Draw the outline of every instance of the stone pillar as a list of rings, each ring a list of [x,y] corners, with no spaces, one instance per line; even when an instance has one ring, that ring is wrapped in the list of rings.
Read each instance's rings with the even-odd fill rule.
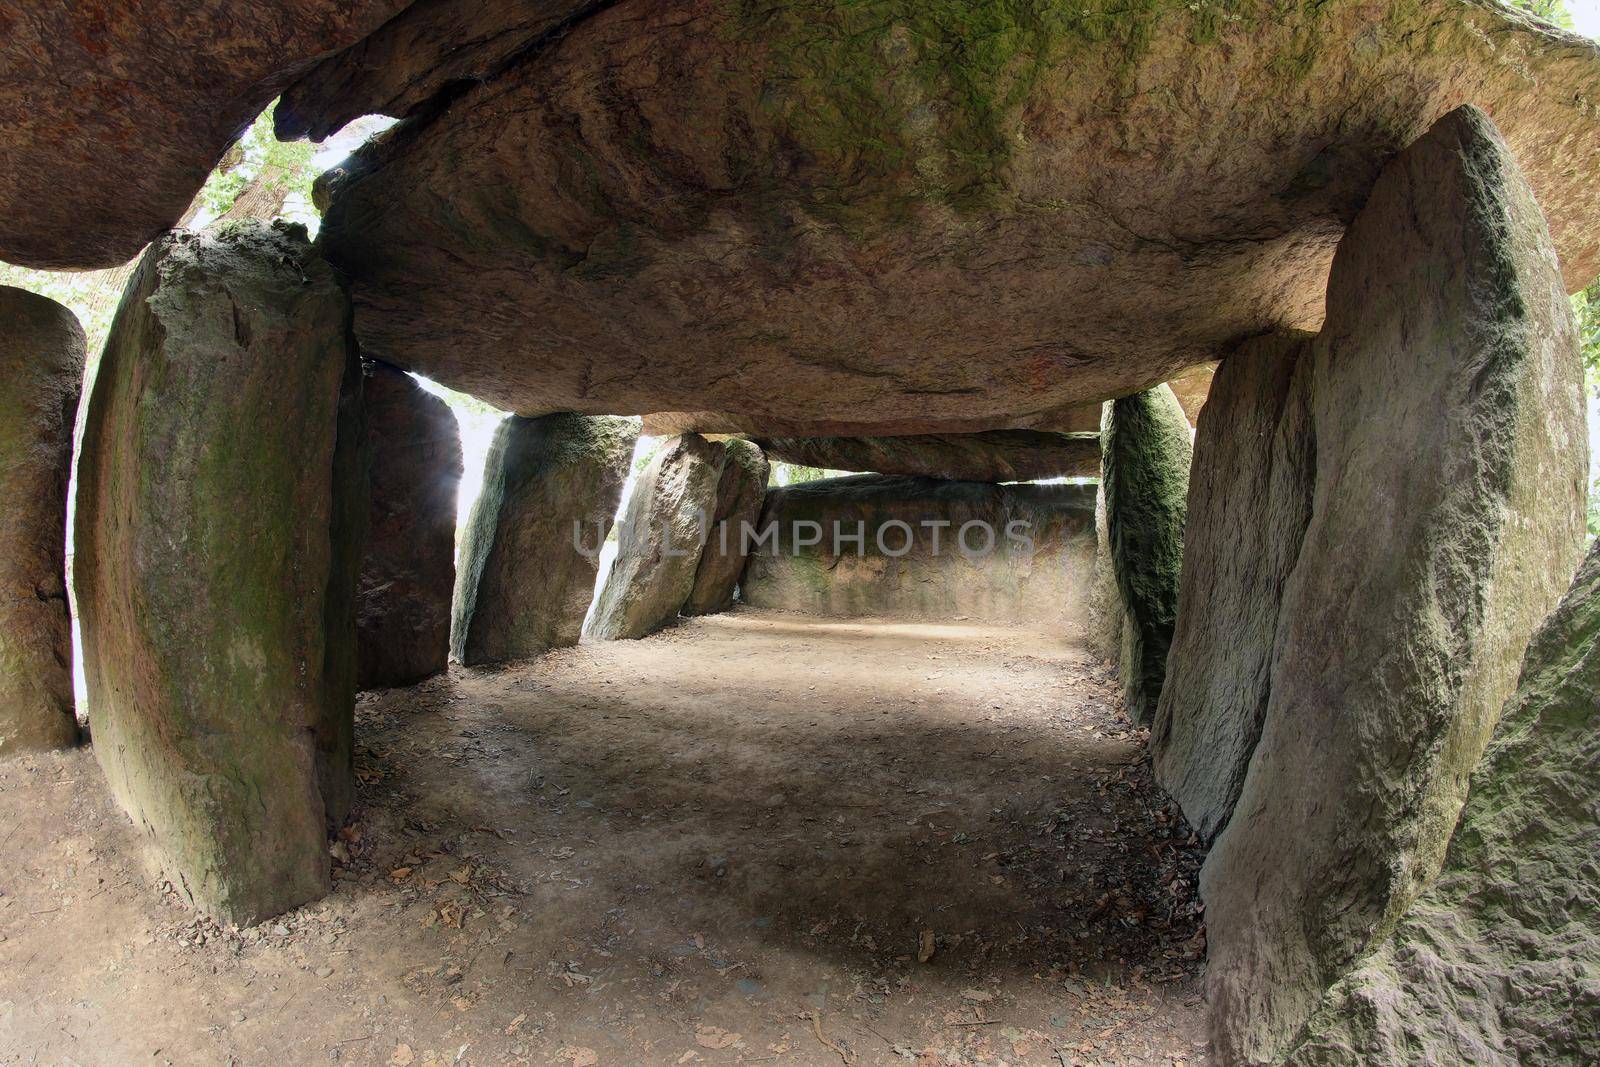
[[[1169,385],[1164,385],[1111,402],[1105,411],[1102,429],[1102,484],[1106,500],[1108,537],[1112,563],[1124,611],[1122,648],[1119,661],[1128,713],[1137,725],[1151,722],[1161,690],[1177,611],[1188,476],[1192,450],[1189,423]]]
[[[1275,334],[1251,339],[1229,354],[1216,374],[1198,423],[1189,490],[1177,621],[1151,742],[1157,779],[1180,804],[1190,824],[1207,842],[1222,830],[1237,801],[1265,717],[1281,594],[1296,561],[1310,513],[1313,465],[1309,402],[1311,335]]]
[[[1276,1062],[1331,984],[1386,935],[1438,870],[1473,769],[1515,681],[1531,633],[1567,586],[1582,546],[1586,450],[1579,355],[1572,317],[1542,215],[1504,142],[1483,112],[1467,106],[1449,114],[1387,166],[1334,256],[1324,327],[1308,354],[1315,472],[1308,525],[1281,598],[1263,727],[1233,814],[1201,869],[1210,949],[1207,978],[1216,1048],[1224,1063]]]
[[[424,390],[409,374],[385,364],[370,364],[364,387],[371,476],[365,547],[357,591],[357,687],[364,690],[409,685],[446,669],[449,658],[458,495],[463,466],[459,427],[446,402]]]
[[[21,751],[69,747],[78,741],[72,672],[72,641],[65,577],[66,508],[74,422],[83,375],[86,337],[72,313],[53,301],[20,289],[0,287],[0,700],[0,756]]]
[[[693,433],[669,439],[634,486],[619,535],[619,549],[591,618],[589,634],[603,640],[641,638],[675,621],[692,591],[716,501],[725,459],[724,448]]]
[[[1512,1067],[1529,1062],[1578,1064],[1592,1062],[1600,1037],[1600,887],[1594,874],[1600,843],[1600,680],[1600,550],[1595,545],[1571,588],[1530,644],[1517,687],[1491,744],[1471,777],[1470,790],[1438,881],[1406,914],[1391,937],[1333,988],[1285,1062],[1301,1067],[1326,1064],[1455,1063]]]
[[[488,457],[483,491],[475,505],[463,539],[452,630],[453,655],[464,664],[503,662],[577,644],[594,594],[601,552],[612,527],[638,435],[637,423],[625,418],[557,414],[536,418],[510,417],[499,427]]]
[[[681,610],[684,615],[704,615],[725,611],[732,605],[747,556],[744,529],[755,527],[761,515],[769,473],[769,465],[763,450],[751,441],[740,438],[731,438],[723,442],[725,462],[717,493],[711,524],[690,595]]]
[[[311,252],[302,227],[253,222],[160,238],[147,253],[118,312],[90,401],[80,463],[75,580],[82,621],[94,748],[116,797],[149,841],[165,874],[194,904],[226,921],[254,922],[320,896],[328,887],[327,819],[348,797],[348,748],[354,633],[351,599],[357,555],[349,540],[365,504],[348,483],[361,473],[350,397],[341,420],[341,384],[360,379],[352,370],[347,302],[330,269]]]

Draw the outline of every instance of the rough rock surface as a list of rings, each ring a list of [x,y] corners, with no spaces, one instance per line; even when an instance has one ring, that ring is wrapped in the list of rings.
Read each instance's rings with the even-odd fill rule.
[[[584,416],[564,413],[531,419],[514,416],[502,422],[488,454],[483,490],[470,515],[462,546],[452,630],[452,653],[463,664],[495,663],[534,656],[553,648],[577,645],[595,590],[601,552],[613,525],[638,435],[637,423],[625,418]]]
[[[949,621],[959,618],[1040,625],[1063,635],[1080,635],[1087,624],[1089,587],[1095,556],[1094,485],[1002,485],[905,476],[857,475],[770,489],[758,532],[771,535],[763,545],[753,546],[741,587],[744,600],[751,605],[828,616],[887,616]]]
[[[1591,1064],[1600,1045],[1600,881],[1594,868],[1600,852],[1600,577],[1600,550],[1595,546],[1556,612],[1544,624],[1529,645],[1518,687],[1481,762],[1472,775],[1469,794],[1438,881],[1407,913],[1396,930],[1360,967],[1335,985],[1286,1062],[1301,1067],[1387,1063],[1473,1064],[1488,1067]]]
[[[1209,936],[1207,980],[1215,1047],[1226,1063],[1276,1059],[1334,981],[1383,936],[1437,872],[1475,765],[1515,680],[1529,636],[1567,586],[1582,546],[1586,447],[1575,329],[1540,212],[1508,151],[1483,112],[1466,106],[1449,115],[1387,166],[1336,257],[1328,297],[1328,320],[1311,353],[1316,476],[1310,521],[1283,596],[1265,722],[1237,806],[1201,870]]]
[[[1165,385],[1109,403],[1104,417],[1102,482],[1106,504],[1108,543],[1124,614],[1122,649],[1119,662],[1128,710],[1135,723],[1148,723],[1154,716],[1162,686],[1177,613],[1189,471],[1192,453],[1189,424],[1171,388]]]
[[[1245,343],[1222,362],[1197,430],[1189,486],[1177,620],[1151,741],[1156,777],[1182,808],[1189,824],[1208,842],[1221,830],[1237,801],[1266,711],[1274,646],[1284,585],[1297,559],[1310,512],[1314,462],[1309,409],[1310,361],[1304,358],[1312,338],[1302,334],[1268,334]]]
[[[748,440],[733,438],[721,443],[725,453],[725,460],[712,519],[691,592],[681,610],[684,615],[714,614],[731,607],[746,561],[745,526],[755,527],[762,511],[769,474],[769,462],[762,449]]]
[[[65,577],[65,530],[73,428],[83,376],[86,336],[72,313],[52,300],[20,289],[0,286],[0,502],[0,660],[0,754],[72,746],[77,740],[72,672],[72,639]]]
[[[354,614],[330,630],[331,594],[354,583],[358,546],[335,542],[346,487],[335,480],[349,465],[339,439],[341,384],[352,369],[347,302],[330,269],[310,252],[301,228],[249,222],[207,234],[172,234],[153,245],[135,275],[113,325],[89,405],[80,463],[75,574],[95,749],[115,796],[149,840],[168,879],[197,906],[228,921],[256,921],[322,895],[329,884],[325,815],[340,802],[319,790],[319,766],[348,767],[348,753],[324,751],[322,737],[347,737],[353,691]],[[335,693],[330,674],[346,678],[345,692]]]
[[[1116,11],[1049,5],[852,4],[837,0],[619,0],[516,58],[482,83],[463,84],[357,155],[332,193],[321,240],[352,281],[363,350],[519,412],[703,412],[857,424],[851,435],[1030,426],[1043,413],[1148,388],[1264,329],[1319,327],[1331,253],[1385,162],[1447,111],[1470,98],[1499,117],[1550,218],[1572,290],[1600,274],[1600,212],[1586,176],[1600,169],[1600,48],[1487,3],[1429,0],[1376,7],[1362,0],[1217,5],[1158,1]]]
[[[1104,483],[1096,484],[1095,505],[1096,543],[1093,584],[1090,595],[1087,644],[1102,659],[1115,664],[1120,663],[1125,615],[1111,551]]]
[[[1030,430],[998,430],[978,433],[864,437],[761,438],[758,442],[771,457],[786,462],[830,470],[930,477],[979,482],[1027,481],[1065,476],[1098,476],[1100,465],[1099,433],[1068,434]]]
[[[643,417],[643,433],[650,436],[671,436],[691,432],[712,435],[738,434],[757,439],[780,437],[858,437],[980,433],[1000,428],[1033,429],[1063,433],[1099,433],[1101,402],[1077,403],[1043,411],[997,418],[993,415],[970,418],[929,419],[915,415],[888,421],[881,418],[865,423],[837,419],[801,420],[767,416],[757,418],[721,412],[657,412]]]
[[[308,137],[320,141],[362,115],[375,114],[403,117],[424,106],[451,83],[486,80],[524,51],[538,47],[544,37],[586,11],[598,7],[604,0],[420,0],[355,44],[317,63],[286,90],[274,117],[277,136],[285,141]]]
[[[370,490],[365,547],[357,592],[357,688],[370,689],[409,685],[446,669],[449,657],[458,491],[464,467],[457,420],[444,401],[423,389],[410,375],[381,364],[371,364],[364,386],[370,468]]]
[[[667,440],[645,471],[636,479],[619,534],[619,549],[594,608],[588,632],[598,639],[639,639],[675,621],[692,591],[718,495],[726,455],[723,445],[692,434]]]
[[[37,267],[92,268],[118,266],[178,220],[226,149],[308,60],[353,43],[405,5],[405,0],[275,0],[271,3],[213,0],[200,5],[89,3],[82,0],[0,0],[0,126],[6,130],[5,152],[0,154],[0,260]]]

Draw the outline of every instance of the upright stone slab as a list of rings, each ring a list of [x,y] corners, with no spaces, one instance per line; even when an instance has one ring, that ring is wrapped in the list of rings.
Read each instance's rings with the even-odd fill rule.
[[[1271,334],[1247,341],[1223,360],[1198,423],[1189,489],[1177,622],[1151,740],[1156,775],[1204,841],[1215,837],[1231,814],[1262,727],[1270,689],[1269,678],[1283,587],[1296,561],[1310,514],[1313,458],[1309,419],[1310,334]]]
[[[1114,401],[1107,407],[1102,426],[1102,481],[1106,499],[1108,538],[1113,568],[1124,607],[1123,639],[1120,660],[1127,710],[1135,723],[1147,723],[1154,717],[1176,618],[1189,469],[1192,451],[1189,423],[1169,385],[1161,386]]]
[[[1522,1064],[1591,1064],[1600,1044],[1600,779],[1600,545],[1594,546],[1565,598],[1530,643],[1517,690],[1471,780],[1470,791],[1438,882],[1412,906],[1390,938],[1333,988],[1287,1060],[1293,1066],[1428,1063],[1517,1067]]]
[[[1209,940],[1208,984],[1215,1045],[1224,1062],[1258,1063],[1278,1059],[1332,982],[1386,934],[1438,870],[1472,770],[1512,689],[1531,632],[1567,586],[1582,543],[1586,452],[1576,336],[1543,219],[1511,156],[1486,115],[1466,106],[1446,116],[1387,166],[1334,258],[1326,324],[1311,355],[1316,474],[1311,519],[1281,604],[1266,719],[1237,806],[1201,871]]]
[[[604,640],[641,638],[673,622],[691,594],[715,506],[725,459],[725,448],[694,433],[669,439],[635,484],[619,534],[619,549],[589,623],[591,636]]]
[[[147,252],[118,311],[90,401],[80,463],[75,574],[96,753],[117,799],[149,840],[165,875],[198,907],[230,922],[256,921],[320,896],[328,887],[327,814],[341,799],[325,800],[318,783],[336,778],[349,756],[330,749],[348,736],[355,629],[346,598],[357,561],[348,543],[353,505],[338,493],[356,472],[348,439],[340,441],[340,385],[352,367],[347,302],[330,269],[310,251],[302,227],[250,222],[205,234],[169,234]]]
[[[1119,664],[1125,618],[1121,595],[1117,585],[1109,538],[1109,528],[1104,483],[1096,484],[1095,501],[1095,529],[1096,537],[1092,586],[1090,591],[1086,643],[1098,657],[1113,664]]]
[[[793,484],[768,490],[755,544],[740,584],[742,599],[753,606],[827,617],[881,616],[946,622],[960,618],[1027,626],[1071,640],[1083,639],[1097,542],[1094,530],[1095,486],[1079,484],[993,484],[908,476],[858,475]]]
[[[65,577],[66,508],[74,421],[83,374],[86,337],[72,313],[54,301],[20,289],[0,286],[0,696],[0,756],[21,751],[69,747],[77,741],[72,672],[72,643]]]
[[[761,514],[769,472],[769,463],[761,448],[747,439],[731,438],[723,442],[725,461],[711,524],[690,595],[681,610],[684,615],[705,615],[723,611],[731,606],[747,559],[745,529],[755,527]]]
[[[637,423],[625,418],[556,414],[538,418],[510,417],[499,426],[488,457],[483,490],[470,516],[461,551],[452,632],[453,655],[464,664],[503,662],[578,643],[595,588],[601,551],[611,530],[638,434]]]
[[[423,389],[410,375],[383,364],[370,364],[365,384],[365,407],[371,466],[368,530],[357,595],[358,689],[371,689],[409,685],[446,669],[449,658],[458,491],[463,467],[459,428],[455,417],[444,401]]]

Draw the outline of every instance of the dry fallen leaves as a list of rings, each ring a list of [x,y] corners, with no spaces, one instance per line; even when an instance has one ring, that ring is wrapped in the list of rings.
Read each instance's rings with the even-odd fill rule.
[[[741,1034],[730,1032],[722,1028],[713,1026],[702,1026],[697,1029],[695,1036],[696,1044],[702,1047],[712,1049],[725,1049],[735,1044],[741,1040]]]

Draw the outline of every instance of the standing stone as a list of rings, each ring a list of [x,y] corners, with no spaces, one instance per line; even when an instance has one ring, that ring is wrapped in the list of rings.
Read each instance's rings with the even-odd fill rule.
[[[1600,545],[1595,545],[1563,601],[1530,643],[1516,694],[1507,706],[1493,741],[1472,776],[1470,791],[1439,879],[1374,954],[1334,987],[1287,1061],[1300,1067],[1389,1063],[1454,1063],[1509,1067],[1530,1063],[1590,1065],[1600,1047],[1600,752]]]
[[[1128,712],[1134,723],[1148,723],[1154,716],[1163,681],[1177,612],[1188,477],[1192,450],[1189,423],[1169,385],[1161,386],[1111,402],[1103,419],[1102,482],[1106,497],[1108,537],[1113,567],[1125,614],[1120,664]]]
[[[756,542],[741,580],[741,598],[752,606],[826,617],[874,616],[932,620],[971,619],[1032,628],[1071,640],[1083,639],[1096,545],[1094,530],[1095,486],[1080,484],[996,484],[910,476],[856,475],[800,483],[768,489]]]
[[[724,447],[693,433],[669,439],[634,486],[620,532],[618,553],[596,604],[588,633],[601,640],[638,639],[674,622],[693,589],[725,463]]]
[[[1316,474],[1311,519],[1282,600],[1265,723],[1236,809],[1201,870],[1209,939],[1208,985],[1215,1047],[1225,1063],[1276,1061],[1332,983],[1383,936],[1437,873],[1473,767],[1513,686],[1530,634],[1567,585],[1582,546],[1585,455],[1579,360],[1573,322],[1542,216],[1504,143],[1483,112],[1465,106],[1448,115],[1388,165],[1338,250],[1330,279],[1327,321],[1311,352]]]
[[[1095,503],[1095,523],[1096,541],[1086,637],[1087,646],[1100,658],[1112,664],[1119,664],[1125,616],[1120,592],[1118,588],[1109,539],[1109,526],[1103,481],[1096,484]]]
[[[0,501],[0,671],[0,755],[21,751],[69,747],[77,742],[72,671],[72,642],[65,576],[66,509],[74,421],[83,375],[86,336],[71,312],[53,301],[20,289],[0,286]]]
[[[746,560],[745,527],[754,528],[761,514],[769,472],[769,464],[761,448],[747,439],[731,438],[723,442],[725,462],[718,489],[713,520],[699,563],[693,588],[681,612],[686,615],[705,615],[723,611],[731,606]]]
[[[165,874],[195,905],[229,922],[257,921],[317,897],[328,889],[327,812],[341,802],[318,789],[320,761],[330,780],[349,759],[318,740],[348,738],[354,639],[353,615],[328,602],[353,585],[357,559],[348,542],[352,506],[340,481],[358,472],[340,435],[341,383],[352,369],[347,302],[330,269],[311,252],[302,227],[251,222],[159,239],[145,256],[118,311],[90,401],[80,463],[75,574],[96,753],[119,802],[149,839]]]
[[[367,536],[357,595],[358,689],[407,686],[446,669],[450,649],[457,501],[463,465],[458,421],[444,401],[423,389],[410,375],[383,364],[371,364],[365,384],[365,406],[371,473]]]
[[[1271,664],[1283,588],[1296,561],[1310,512],[1313,463],[1309,419],[1309,334],[1268,334],[1245,343],[1223,360],[1198,423],[1189,490],[1177,622],[1151,741],[1157,779],[1179,803],[1190,825],[1208,842],[1221,830],[1236,803],[1266,712]]]
[[[509,417],[498,429],[488,456],[483,490],[472,511],[463,540],[452,631],[453,654],[463,665],[503,662],[577,644],[594,593],[601,551],[614,521],[638,433],[637,422],[626,418],[557,414],[537,418]]]

